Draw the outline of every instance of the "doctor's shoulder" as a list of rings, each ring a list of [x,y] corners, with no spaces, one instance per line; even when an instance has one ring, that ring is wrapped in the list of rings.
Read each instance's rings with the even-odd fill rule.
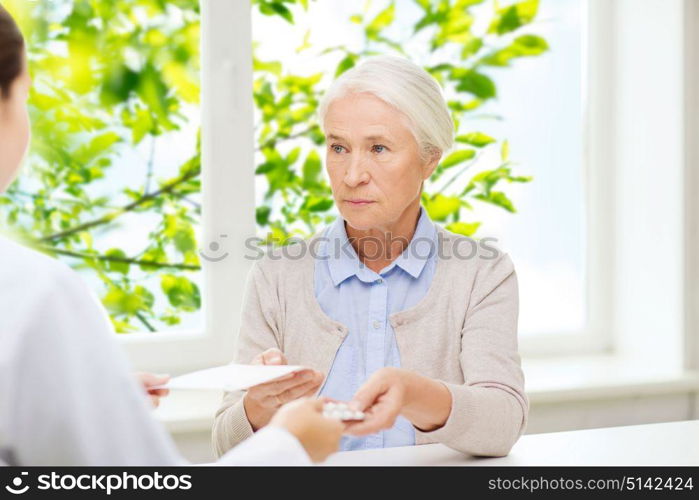
[[[0,236],[0,295],[18,305],[23,304],[27,305],[35,303],[50,297],[57,297],[94,300],[93,296],[79,275],[65,263],[19,243],[4,236]]]

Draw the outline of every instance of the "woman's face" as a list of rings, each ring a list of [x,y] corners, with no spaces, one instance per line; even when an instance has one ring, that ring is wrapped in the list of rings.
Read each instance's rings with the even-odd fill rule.
[[[421,161],[418,145],[409,128],[407,116],[373,95],[366,93],[352,93],[336,100],[329,105],[324,124],[327,145],[326,164],[335,201],[344,220],[355,229],[362,230],[376,229],[389,230],[409,208],[418,204],[422,182],[430,176],[438,161],[438,157],[427,162]]]
[[[18,171],[28,146],[30,134],[29,118],[26,105],[30,87],[30,79],[25,60],[24,69],[11,85],[9,96],[0,97],[0,193],[4,192],[14,179]]]

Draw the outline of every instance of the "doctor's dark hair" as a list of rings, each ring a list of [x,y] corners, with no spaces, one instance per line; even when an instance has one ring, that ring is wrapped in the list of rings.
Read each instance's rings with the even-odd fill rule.
[[[12,84],[22,72],[23,61],[24,41],[23,37],[16,23],[4,7],[0,4],[0,99],[5,99],[9,97]]]

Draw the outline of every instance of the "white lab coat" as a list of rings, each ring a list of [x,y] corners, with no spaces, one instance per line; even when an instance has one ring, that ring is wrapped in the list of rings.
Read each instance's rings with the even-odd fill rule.
[[[132,375],[127,359],[117,343],[105,311],[77,274],[63,263],[0,237],[0,462],[16,465],[180,465],[185,463],[167,432],[151,415],[148,401]],[[310,464],[308,456],[296,438],[283,429],[267,427],[222,457],[219,464]]]

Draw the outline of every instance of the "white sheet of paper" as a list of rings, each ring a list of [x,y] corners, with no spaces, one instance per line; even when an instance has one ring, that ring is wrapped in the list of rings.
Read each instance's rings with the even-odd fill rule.
[[[246,389],[253,386],[274,380],[288,374],[305,369],[301,366],[287,365],[255,365],[230,364],[197,371],[172,378],[169,382],[159,387],[170,389],[199,389],[228,391]]]

